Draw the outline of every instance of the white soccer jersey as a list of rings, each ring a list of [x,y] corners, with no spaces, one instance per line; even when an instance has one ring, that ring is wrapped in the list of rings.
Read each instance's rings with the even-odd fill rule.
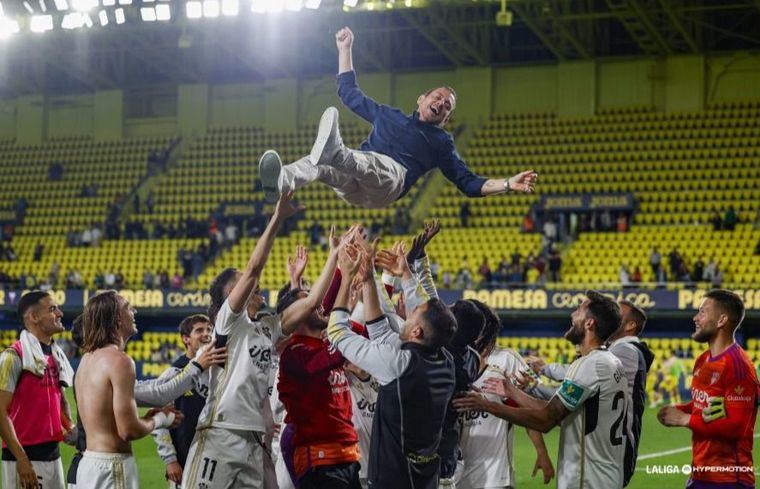
[[[513,458],[514,436],[514,426],[502,419],[482,411],[468,411],[461,414],[462,430],[460,441],[463,461],[463,468],[461,479],[457,481],[457,489],[474,489],[490,487],[505,487],[515,485]],[[527,365],[517,353],[510,349],[496,349],[489,355],[486,368],[473,385],[483,389],[486,379],[493,378],[502,380],[527,369]],[[502,402],[498,396],[486,394],[491,401]]]
[[[597,349],[573,362],[570,366],[564,380],[556,395],[571,413],[563,421],[561,425],[559,455],[557,471],[558,489],[615,489],[623,487],[624,471],[624,457],[627,433],[626,412],[631,409],[631,399],[620,359],[605,349]]]
[[[198,429],[214,427],[238,430],[266,432],[267,426],[267,417],[271,415],[268,390],[270,377],[272,344],[282,336],[279,318],[275,316],[267,316],[256,322],[250,320],[245,310],[238,314],[234,314],[226,300],[216,318],[215,331],[216,336],[226,336],[227,360],[225,368],[211,367],[208,400],[199,418]],[[271,338],[267,334],[267,327]]]
[[[379,385],[375,380],[371,378],[366,382],[359,379],[350,372],[347,376],[350,388],[352,400],[352,421],[358,436],[361,459],[360,479],[367,479],[368,462],[371,440],[372,427]]]

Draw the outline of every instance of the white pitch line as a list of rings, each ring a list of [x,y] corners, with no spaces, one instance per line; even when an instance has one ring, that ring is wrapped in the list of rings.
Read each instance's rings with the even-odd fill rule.
[[[689,446],[688,447],[684,447],[665,451],[642,455],[638,456],[637,460],[640,461],[669,455],[691,451],[693,447]],[[754,435],[754,438],[760,438],[760,433]]]

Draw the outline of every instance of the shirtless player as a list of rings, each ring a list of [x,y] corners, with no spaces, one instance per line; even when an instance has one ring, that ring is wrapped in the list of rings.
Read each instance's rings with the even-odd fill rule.
[[[84,309],[84,353],[75,380],[75,388],[80,417],[86,432],[87,449],[79,466],[77,489],[139,488],[137,468],[131,449],[131,441],[144,437],[157,428],[173,428],[181,422],[182,416],[172,408],[150,409],[143,418],[138,417],[137,407],[134,396],[136,376],[134,362],[123,352],[127,340],[137,332],[134,320],[135,311],[129,303],[114,291],[107,291],[99,294],[90,299]]]

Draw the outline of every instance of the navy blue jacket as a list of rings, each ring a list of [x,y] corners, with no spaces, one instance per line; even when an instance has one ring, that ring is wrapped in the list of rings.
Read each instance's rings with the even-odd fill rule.
[[[437,168],[465,194],[470,197],[480,197],[482,187],[486,179],[475,174],[470,170],[457,152],[452,136],[442,128],[419,120],[417,112],[407,116],[399,109],[378,103],[364,94],[357,85],[355,72],[351,71],[337,75],[338,94],[344,104],[353,112],[373,125],[372,131],[359,148],[363,151],[371,151],[389,156],[407,169],[402,196],[407,193],[417,180],[430,170]]]

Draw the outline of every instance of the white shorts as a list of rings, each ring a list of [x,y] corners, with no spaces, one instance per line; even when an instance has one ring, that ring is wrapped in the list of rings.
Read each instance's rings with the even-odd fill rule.
[[[197,431],[189,451],[183,474],[182,487],[186,489],[230,489],[235,488],[264,489],[263,466],[264,462],[263,433],[251,431],[240,431],[213,427]]]
[[[134,457],[130,454],[94,452],[86,450],[77,470],[77,480],[76,489],[139,489],[139,478]]]
[[[66,486],[62,463],[60,458],[52,461],[31,461],[34,470],[40,485],[45,489],[64,489]],[[2,461],[2,488],[14,488],[18,487],[17,473],[15,461]]]

